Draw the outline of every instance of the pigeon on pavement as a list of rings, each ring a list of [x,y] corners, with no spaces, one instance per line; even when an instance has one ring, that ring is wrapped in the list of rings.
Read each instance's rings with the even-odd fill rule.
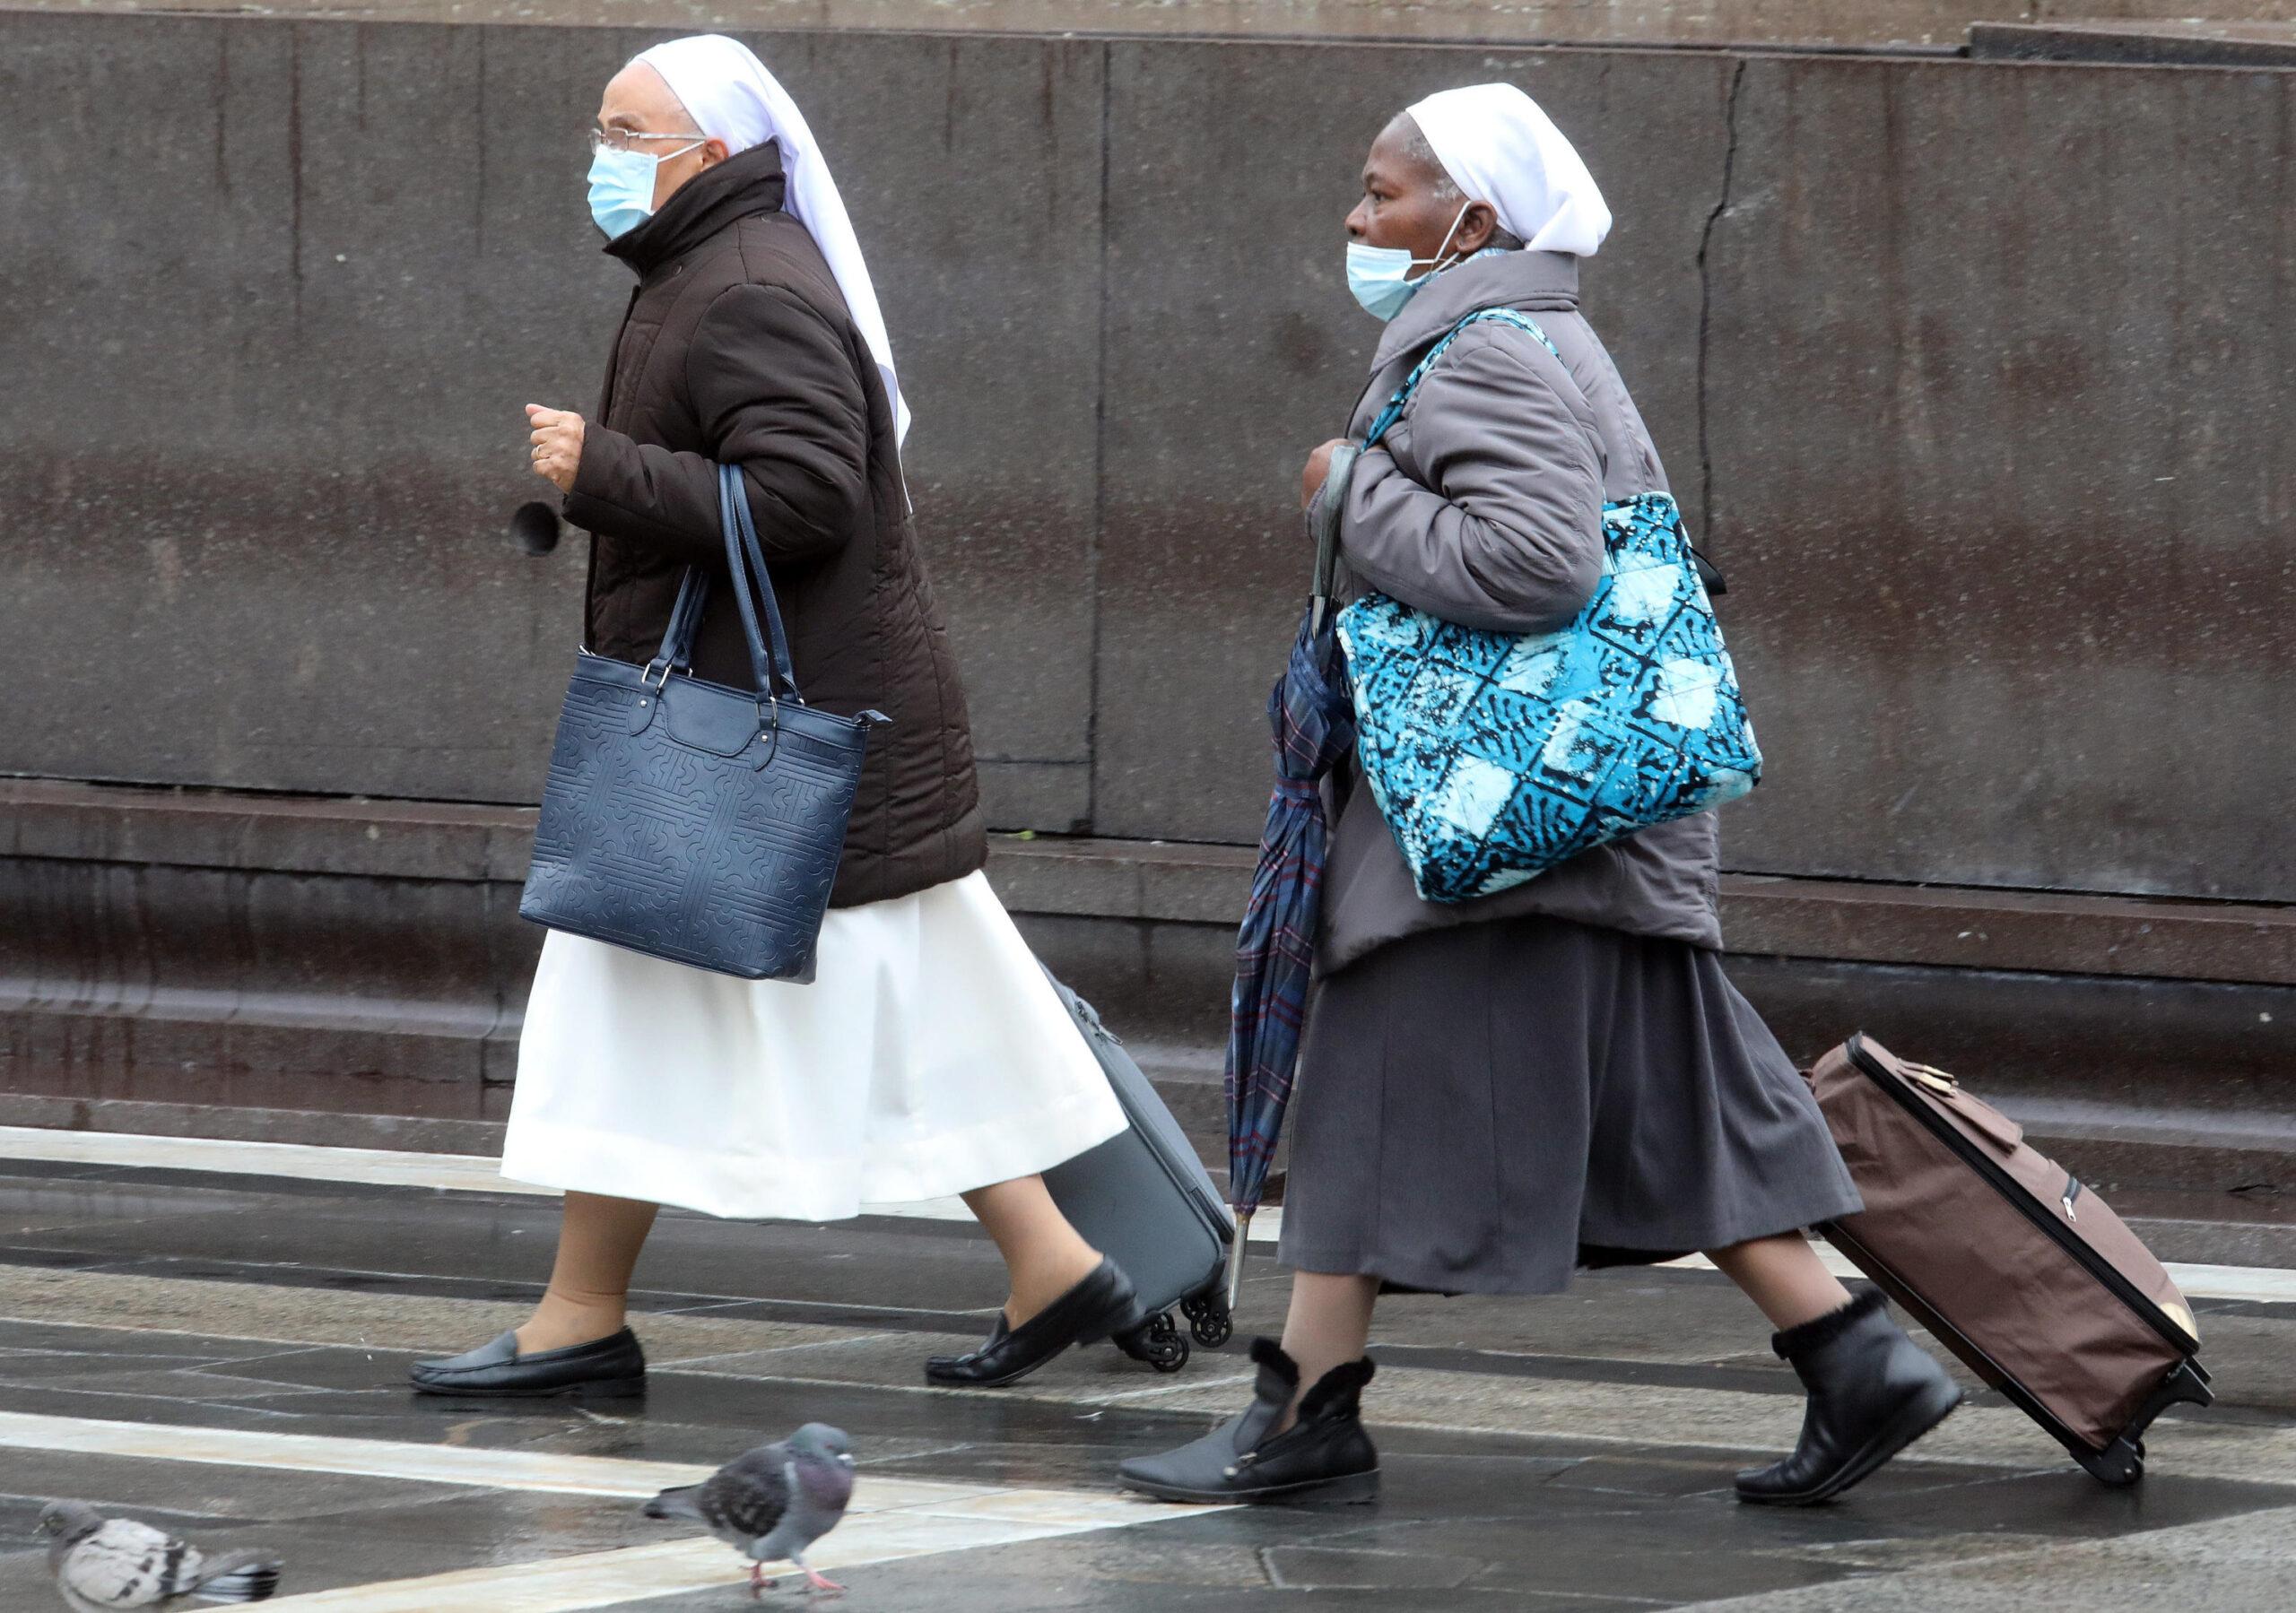
[[[152,1526],[124,1518],[107,1519],[91,1507],[76,1502],[57,1502],[42,1509],[38,1526],[49,1538],[48,1565],[61,1595],[74,1613],[110,1613],[117,1609],[184,1609],[195,1604],[246,1604],[269,1600],[278,1589],[281,1564],[259,1551],[243,1550],[211,1557]]]
[[[822,1576],[804,1563],[804,1551],[838,1524],[847,1508],[853,1487],[853,1460],[846,1434],[827,1425],[809,1422],[784,1442],[757,1447],[731,1461],[701,1484],[665,1490],[645,1506],[648,1517],[694,1520],[752,1559],[751,1584],[754,1595],[771,1583],[762,1576],[764,1563],[787,1560],[804,1572],[812,1589],[840,1591],[846,1588]]]

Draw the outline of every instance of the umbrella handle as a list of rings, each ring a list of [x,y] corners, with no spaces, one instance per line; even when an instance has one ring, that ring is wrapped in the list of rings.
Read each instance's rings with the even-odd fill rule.
[[[1309,509],[1309,520],[1318,545],[1313,594],[1315,607],[1314,629],[1319,631],[1331,597],[1339,546],[1341,517],[1348,485],[1360,449],[1351,444],[1335,450],[1331,457],[1323,490]]]
[[[1238,1305],[1252,1211],[1243,1210],[1236,1215],[1235,1234],[1229,1251],[1225,1284],[1227,1304],[1231,1315]]]

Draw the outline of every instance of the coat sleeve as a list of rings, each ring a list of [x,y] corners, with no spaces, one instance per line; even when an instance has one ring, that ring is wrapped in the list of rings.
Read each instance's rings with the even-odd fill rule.
[[[705,313],[686,353],[684,379],[691,405],[713,455],[673,451],[593,423],[587,426],[575,481],[564,502],[567,519],[590,532],[655,545],[691,564],[722,558],[716,464],[727,461],[741,465],[758,534],[770,563],[829,554],[848,540],[863,510],[868,448],[867,406],[852,355],[840,332],[808,304],[783,288],[744,283],[722,292]]]
[[[1418,473],[1408,472],[1384,446],[1361,454],[1346,490],[1340,539],[1351,572],[1367,585],[1441,619],[1474,629],[1510,633],[1550,632],[1567,625],[1594,594],[1603,567],[1603,470],[1592,429],[1527,355],[1494,332],[1462,335],[1424,378],[1409,408],[1404,450]]]

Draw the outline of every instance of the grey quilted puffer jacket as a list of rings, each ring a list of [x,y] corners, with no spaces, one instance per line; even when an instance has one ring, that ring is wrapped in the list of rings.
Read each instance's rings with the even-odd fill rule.
[[[1560,360],[1526,331],[1492,320],[1469,326],[1430,372],[1381,444],[1361,455],[1346,482],[1339,530],[1352,582],[1462,625],[1524,634],[1564,627],[1589,599],[1601,572],[1603,503],[1669,486],[1645,426],[1605,349],[1578,309],[1577,258],[1544,252],[1514,251],[1475,258],[1438,275],[1413,297],[1385,331],[1347,434],[1359,441],[1413,365],[1465,314],[1500,306],[1530,314],[1560,350]],[[1536,914],[1718,950],[1718,837],[1712,812],[1679,820],[1592,850],[1517,888],[1464,905],[1432,905],[1417,897],[1405,861],[1371,798],[1347,766],[1327,793],[1335,824],[1325,880],[1317,967],[1332,973],[1397,938],[1435,928]]]

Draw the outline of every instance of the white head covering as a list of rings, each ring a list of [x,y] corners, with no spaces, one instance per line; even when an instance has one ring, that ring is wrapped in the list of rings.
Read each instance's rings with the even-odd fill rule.
[[[1445,91],[1424,99],[1406,108],[1447,171],[1469,200],[1485,201],[1495,209],[1500,225],[1533,248],[1585,257],[1594,256],[1610,230],[1612,215],[1578,152],[1530,96],[1511,84],[1489,83]]]
[[[890,342],[868,270],[842,199],[800,108],[749,48],[721,34],[681,38],[649,48],[633,59],[655,68],[690,113],[699,132],[723,142],[735,153],[778,139],[787,189],[784,209],[804,224],[822,253],[857,327],[879,367],[894,411],[898,442],[905,437],[911,416],[899,387]]]

